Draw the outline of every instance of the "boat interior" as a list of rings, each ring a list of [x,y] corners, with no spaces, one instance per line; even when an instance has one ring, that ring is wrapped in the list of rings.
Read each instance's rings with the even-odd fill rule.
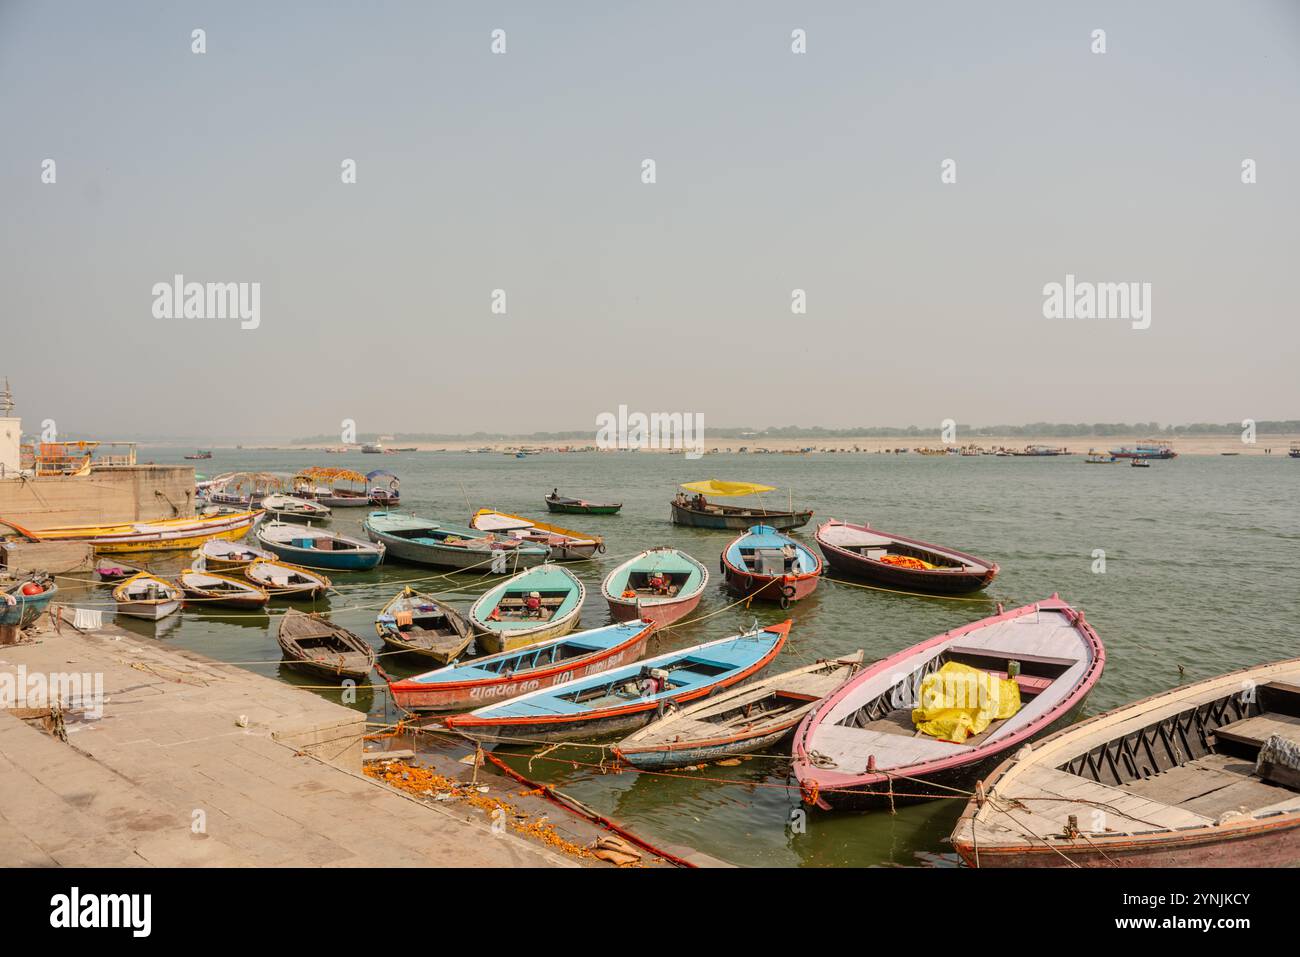
[[[692,656],[687,656],[673,661],[643,666],[638,673],[622,675],[612,680],[602,681],[553,696],[557,701],[568,702],[586,709],[597,709],[632,700],[641,700],[669,694],[701,685],[733,670],[735,666],[723,664]],[[652,687],[646,683],[652,679],[650,671],[667,672],[668,677]]]
[[[689,593],[698,588],[703,578],[701,571],[695,564],[674,553],[657,553],[640,560],[612,579],[608,587],[609,593],[615,597],[632,598],[627,592],[633,592],[637,598],[652,599],[671,598],[683,593]],[[656,588],[651,585],[651,578],[656,576],[662,579],[666,585]]]
[[[620,643],[640,629],[639,623],[634,629],[623,626],[616,626],[567,637],[559,641],[528,647],[512,653],[495,655],[454,667],[418,676],[409,680],[433,683],[444,681],[464,681],[509,676],[590,656]]]
[[[132,601],[162,601],[175,600],[178,596],[178,592],[166,582],[151,578],[143,578],[125,582],[120,587],[120,594]]]
[[[389,607],[379,620],[385,628],[405,636],[413,637],[421,635],[454,636],[459,633],[443,610],[437,606],[426,601],[417,600],[407,601],[403,600]]]
[[[249,577],[259,584],[268,584],[275,587],[284,588],[322,584],[320,577],[315,576],[298,569],[284,565],[261,562],[251,566],[248,573]]]
[[[861,773],[871,757],[881,769],[905,767],[936,759],[972,752],[1018,730],[1058,706],[1074,689],[1092,663],[1090,648],[1063,612],[1041,611],[988,625],[901,661],[897,669],[867,677],[816,729],[809,748],[832,760],[839,771]],[[962,663],[1006,680],[1013,661],[1022,707],[1011,717],[992,721],[983,731],[959,743],[929,736],[917,730],[911,718],[923,679],[950,662]]]
[[[353,647],[325,623],[305,615],[295,617],[281,624],[281,635],[308,654],[313,656],[327,654],[338,655],[358,652],[358,648]]]
[[[492,620],[500,620],[504,622],[534,622],[550,620],[560,613],[562,608],[571,603],[571,592],[558,590],[543,590],[527,588],[517,590],[512,589],[505,592],[495,607]],[[526,601],[531,591],[539,591],[540,607],[534,610],[527,608]]]
[[[727,557],[730,561],[757,575],[773,576],[807,574],[815,571],[818,565],[817,559],[808,548],[774,531],[750,532],[728,549]]]
[[[375,546],[366,543],[345,538],[328,535],[301,535],[278,539],[284,543],[297,548],[321,551],[333,551],[337,552],[358,550],[367,551],[373,551]]]
[[[214,593],[246,595],[254,590],[252,586],[215,576],[192,573],[184,577],[184,583],[192,588]]]
[[[966,571],[979,570],[985,566],[967,561],[954,554],[901,541],[894,538],[846,526],[831,526],[822,533],[823,538],[829,544],[871,560],[883,561],[892,556],[916,559],[940,569],[950,569]]]
[[[1186,813],[1158,823],[1176,827],[1213,822],[1227,812],[1255,813],[1300,808],[1300,684],[1275,680],[1255,687],[1247,693],[1236,687],[1230,694],[1193,706],[1127,734],[1105,741],[1054,769],[1034,769],[1041,775],[1070,775],[1094,785],[1081,793],[1077,785],[1073,794],[1111,803],[1119,799],[1121,808],[1138,813],[1124,795]],[[1273,736],[1290,743],[1290,762],[1265,747]],[[1149,807],[1140,816],[1149,818]]]

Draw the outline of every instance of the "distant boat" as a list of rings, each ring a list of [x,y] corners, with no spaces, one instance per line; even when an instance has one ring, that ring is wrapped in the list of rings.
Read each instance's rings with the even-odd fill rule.
[[[382,543],[376,545],[335,532],[309,526],[305,527],[276,521],[262,524],[255,533],[259,543],[284,561],[310,568],[352,571],[369,570],[381,563],[386,549]]]
[[[27,627],[38,618],[58,592],[54,577],[41,571],[13,576],[0,576],[0,625],[7,626]]]
[[[950,840],[966,864],[979,867],[1253,867],[1294,866],[1300,858],[1300,769],[1297,765],[1300,725],[1300,657],[1239,670],[1169,690],[1086,719],[1017,752],[992,771],[958,820]]]
[[[545,496],[544,500],[550,512],[557,513],[597,515],[609,515],[616,514],[622,507],[622,503],[596,503],[581,499],[572,498],[558,495],[558,490]]]
[[[269,594],[250,583],[204,571],[185,569],[178,575],[178,581],[188,601],[192,601],[200,608],[215,605],[245,609],[255,609],[263,607],[269,602]]]
[[[277,561],[272,557],[268,559],[257,559],[243,568],[244,575],[252,583],[268,593],[271,598],[282,598],[288,600],[312,600],[325,594],[332,586],[331,580],[321,573],[294,565]]]
[[[756,495],[775,490],[771,487],[747,483],[725,482],[712,480],[685,484],[681,488],[696,493],[689,497],[680,491],[671,503],[673,523],[686,526],[743,531],[756,524],[765,524],[779,531],[785,531],[805,525],[813,515],[813,510],[802,511],[721,505],[712,502],[705,496],[724,497]]]
[[[481,574],[513,574],[522,569],[542,564],[550,554],[549,547],[530,544],[504,535],[487,534],[462,526],[448,524],[412,515],[386,511],[370,512],[362,524],[370,540],[385,545],[390,559],[415,564],[471,571]]]
[[[406,710],[418,712],[464,711],[609,670],[636,661],[643,653],[654,626],[648,621],[633,621],[575,633],[530,645],[518,650],[470,659],[457,664],[395,682],[380,669],[398,706]]]
[[[566,569],[557,565],[545,564],[521,573],[489,589],[471,607],[469,617],[478,632],[476,643],[479,649],[488,653],[510,651],[571,632],[578,624],[585,595],[584,585]]]
[[[803,721],[794,735],[792,770],[799,782],[804,802],[825,809],[856,809],[950,795],[957,789],[968,790],[980,775],[1036,737],[1072,722],[1101,674],[1106,657],[1100,640],[1082,614],[1056,596],[959,627],[904,649],[869,666],[822,701]],[[991,678],[1016,681],[1020,706],[1011,716],[995,720],[960,743],[918,732],[913,715],[926,679],[949,664],[964,665]],[[985,700],[978,689],[955,677],[951,685],[975,705]]]
[[[1289,457],[1292,458],[1300,459],[1300,443],[1293,443],[1290,447],[1288,453]]]
[[[1150,463],[1142,458],[1133,458],[1130,463],[1130,466],[1136,468],[1150,468]]]
[[[113,592],[117,615],[154,620],[159,620],[179,610],[183,599],[183,594],[180,588],[173,584],[146,572],[142,572],[116,585]]]
[[[214,454],[209,450],[200,450],[195,452],[197,453],[183,456],[187,460],[205,460],[212,459]]]
[[[415,591],[407,586],[381,610],[375,622],[376,633],[386,646],[396,650],[425,656],[445,665],[459,657],[473,641],[474,631],[467,619],[451,606],[432,597]]]
[[[315,613],[307,614],[290,608],[280,619],[276,637],[287,665],[333,678],[365,679],[375,664],[376,658],[374,649],[360,637]]]
[[[709,572],[704,565],[683,551],[667,547],[658,547],[644,551],[622,563],[607,576],[602,584],[602,591],[615,621],[651,620],[659,627],[666,627],[690,614],[698,605],[709,580]]]
[[[629,732],[663,715],[671,707],[679,706],[749,679],[773,661],[784,645],[791,623],[787,621],[768,628],[684,648],[594,675],[528,693],[502,703],[488,705],[468,714],[447,716],[442,723],[468,738],[484,741],[517,738],[531,741],[605,737]]]
[[[817,588],[823,565],[821,557],[806,546],[766,525],[755,525],[728,544],[721,554],[721,563],[725,584],[731,592],[738,595],[779,602],[782,608],[811,594]]]
[[[999,566],[994,562],[946,547],[907,538],[875,529],[866,524],[854,524],[831,519],[817,528],[814,538],[834,573],[897,589],[942,594],[966,593],[987,587],[999,573]]]
[[[366,476],[352,469],[323,467],[310,467],[299,472],[291,481],[293,494],[297,497],[310,499],[328,507],[364,507],[370,504]]]
[[[1175,458],[1177,454],[1169,443],[1152,440],[1143,440],[1135,445],[1111,450],[1111,454],[1119,458],[1150,459],[1170,459]]]
[[[1086,464],[1113,464],[1121,461],[1118,457],[1112,454],[1091,451],[1084,460]]]
[[[321,521],[328,520],[332,514],[330,508],[318,502],[282,494],[274,494],[264,498],[261,504],[268,514],[282,520],[291,520],[295,519]]]
[[[863,651],[837,659],[824,660],[739,686],[678,710],[668,711],[664,716],[620,741],[613,751],[621,760],[645,770],[678,768],[758,751],[773,745],[791,734],[806,714],[815,707],[820,700],[853,676],[862,665]]]
[[[382,444],[378,443],[366,443],[361,446],[361,452],[365,454],[383,454],[385,450]]]
[[[471,517],[470,526],[478,530],[497,533],[536,545],[550,547],[550,561],[576,561],[590,559],[598,552],[604,552],[605,548],[603,540],[600,536],[590,535],[557,526],[482,507]]]

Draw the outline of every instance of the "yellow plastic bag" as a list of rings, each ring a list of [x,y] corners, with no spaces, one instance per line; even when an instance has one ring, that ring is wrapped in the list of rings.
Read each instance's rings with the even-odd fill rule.
[[[960,743],[986,729],[993,720],[1009,718],[1019,711],[1021,704],[1018,686],[1014,680],[998,678],[978,669],[955,662],[949,662],[922,680],[917,707],[912,710],[912,720],[917,729],[927,735]]]

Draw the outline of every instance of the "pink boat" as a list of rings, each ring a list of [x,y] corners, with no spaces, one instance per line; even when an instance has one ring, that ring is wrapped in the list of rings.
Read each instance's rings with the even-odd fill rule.
[[[703,564],[681,550],[665,547],[657,547],[642,552],[615,568],[602,583],[602,591],[615,621],[650,620],[658,627],[665,627],[687,616],[698,606],[709,579],[709,573]]]
[[[1083,615],[1054,594],[1050,598],[954,629],[901,651],[870,666],[831,694],[803,720],[794,737],[793,766],[805,802],[825,809],[860,808],[952,795],[954,788],[968,790],[977,778],[1026,742],[1071,723],[1104,669],[1104,646]],[[911,714],[922,680],[950,662],[965,664],[1000,678],[1015,678],[1022,703],[1019,711],[959,743],[917,733]]]

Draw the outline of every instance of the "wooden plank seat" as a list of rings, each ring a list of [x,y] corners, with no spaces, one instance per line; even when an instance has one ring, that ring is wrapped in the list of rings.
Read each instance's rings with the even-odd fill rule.
[[[1300,717],[1270,712],[1240,720],[1217,728],[1213,733],[1218,740],[1225,740],[1250,747],[1259,748],[1273,735],[1278,735],[1290,741],[1300,744]]]

